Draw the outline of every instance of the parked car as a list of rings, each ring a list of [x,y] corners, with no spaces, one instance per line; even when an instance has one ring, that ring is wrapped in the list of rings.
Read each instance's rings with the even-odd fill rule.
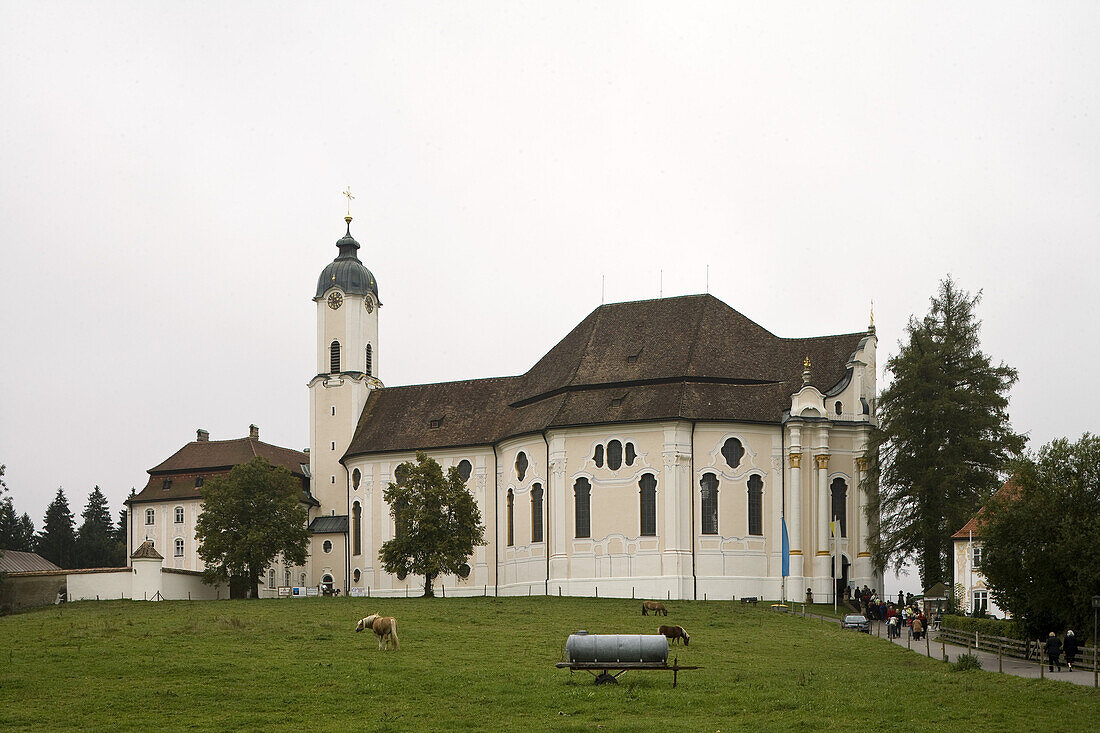
[[[870,633],[870,624],[867,618],[860,614],[851,614],[844,617],[841,625],[843,629],[860,631],[866,633]]]

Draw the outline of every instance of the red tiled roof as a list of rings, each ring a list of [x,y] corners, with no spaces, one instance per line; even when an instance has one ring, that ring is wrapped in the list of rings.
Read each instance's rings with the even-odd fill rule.
[[[801,339],[779,338],[710,294],[600,305],[523,375],[518,376],[374,389],[366,404],[346,455],[490,444],[508,437],[556,427],[664,419],[729,420],[779,423],[792,395],[802,388],[803,358],[812,359],[812,383],[825,393],[846,378],[849,359],[868,335],[859,333]]]
[[[980,537],[980,531],[981,517],[985,510],[984,505],[959,531],[952,535],[952,539],[968,539],[972,536],[976,538]],[[1014,477],[1010,477],[992,496],[1009,499],[1013,498],[1019,491],[1019,486],[1015,482]]]

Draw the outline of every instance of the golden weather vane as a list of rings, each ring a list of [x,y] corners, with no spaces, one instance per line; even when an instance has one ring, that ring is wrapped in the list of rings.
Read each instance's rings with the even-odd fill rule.
[[[355,198],[352,194],[350,190],[350,186],[349,185],[343,193],[341,194],[346,196],[348,200],[348,205],[347,216],[350,217],[350,205],[351,201]]]

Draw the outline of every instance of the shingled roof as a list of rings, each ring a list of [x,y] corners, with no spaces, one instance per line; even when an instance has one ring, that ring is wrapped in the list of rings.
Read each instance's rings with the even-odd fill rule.
[[[234,466],[246,463],[257,457],[263,458],[274,466],[283,467],[303,483],[304,500],[316,505],[316,501],[308,492],[308,474],[309,457],[306,453],[265,443],[254,436],[221,441],[197,440],[188,443],[167,459],[149,470],[150,477],[145,487],[127,501],[135,503],[170,500],[201,498],[201,488],[196,485],[196,478],[207,478],[227,474]]]
[[[848,361],[867,334],[863,332],[815,338],[785,339],[774,335],[710,294],[610,304],[595,309],[526,373],[519,376],[374,389],[367,402],[345,457],[382,452],[492,444],[508,437],[559,427],[668,419],[723,420],[779,423],[792,395],[802,387],[803,358],[809,356],[813,364],[812,383],[825,393],[846,378]]]
[[[48,560],[34,553],[11,550],[1,550],[0,555],[0,572],[7,573],[38,572],[60,570],[60,567]]]
[[[959,539],[980,538],[980,533],[983,515],[985,510],[985,505],[958,531],[952,535],[952,539]],[[1020,489],[1013,475],[994,493],[993,497],[998,497],[1011,500],[1016,496]]]

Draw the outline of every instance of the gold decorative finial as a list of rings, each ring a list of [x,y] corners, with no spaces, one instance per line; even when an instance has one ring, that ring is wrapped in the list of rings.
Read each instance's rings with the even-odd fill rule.
[[[350,206],[351,200],[355,198],[350,191],[350,186],[348,186],[342,194],[346,196],[348,200],[348,206],[346,220],[350,223],[351,218],[350,211]]]
[[[871,299],[870,308],[870,325],[873,326],[874,324],[874,306],[873,299]]]
[[[806,355],[803,365],[805,370],[809,370],[811,367],[811,362],[810,358]]]
[[[803,371],[802,376],[804,385],[810,383],[811,373],[811,363],[810,359],[807,354],[804,360],[803,365]]]

